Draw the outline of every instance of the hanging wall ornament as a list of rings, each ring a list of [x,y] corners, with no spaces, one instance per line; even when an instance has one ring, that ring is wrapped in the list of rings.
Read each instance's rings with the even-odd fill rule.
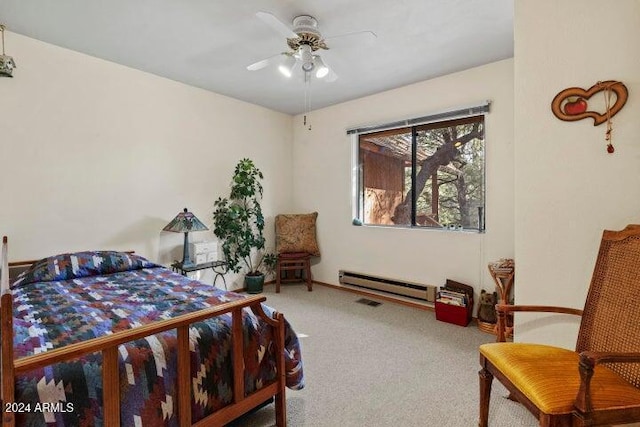
[[[5,54],[5,40],[4,35],[6,27],[2,24],[0,24],[1,48],[2,48],[0,56],[0,76],[7,77],[12,77],[13,70],[16,68],[15,60],[12,57]]]
[[[587,90],[577,87],[568,88],[558,93],[554,98],[551,105],[552,112],[559,119],[565,121],[575,121],[590,118],[594,119],[594,127],[607,122],[607,129],[605,133],[605,140],[607,143],[607,153],[614,153],[614,148],[612,142],[612,117],[620,111],[627,101],[628,95],[628,91],[625,85],[621,82],[612,80],[598,82]],[[590,99],[603,92],[605,108],[605,112],[600,112],[589,109],[588,103]],[[615,95],[615,100],[612,104],[613,96],[611,95]]]

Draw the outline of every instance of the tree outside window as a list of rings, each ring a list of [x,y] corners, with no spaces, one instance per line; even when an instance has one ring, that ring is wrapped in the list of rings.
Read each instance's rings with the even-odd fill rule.
[[[479,115],[462,119],[452,120],[359,135],[358,217],[366,225],[406,226],[484,230],[485,185],[484,115]]]

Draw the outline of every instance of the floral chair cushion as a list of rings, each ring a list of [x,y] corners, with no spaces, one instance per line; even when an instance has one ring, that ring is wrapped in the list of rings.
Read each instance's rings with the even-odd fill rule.
[[[314,256],[320,256],[320,253],[316,237],[316,221],[318,214],[317,212],[306,214],[283,214],[277,215],[275,219],[276,239],[276,250],[278,254],[294,252],[306,252]]]

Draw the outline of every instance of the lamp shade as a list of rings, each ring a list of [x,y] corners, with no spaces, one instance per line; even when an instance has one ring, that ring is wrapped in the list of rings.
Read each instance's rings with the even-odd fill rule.
[[[194,266],[194,264],[191,260],[189,254],[188,233],[194,231],[203,231],[209,229],[186,208],[184,208],[183,212],[179,213],[168,225],[163,228],[163,231],[178,232],[184,233],[184,241],[182,267],[184,268]]]
[[[292,76],[293,68],[296,64],[296,60],[293,56],[289,56],[279,65],[278,69],[285,77],[289,78]]]
[[[328,75],[329,71],[329,69],[322,59],[319,55],[317,55],[313,57],[317,68],[316,73],[316,77],[319,78],[323,78]]]
[[[183,212],[181,212],[167,225],[163,229],[163,231],[178,232],[203,231],[208,229],[193,213],[189,212],[187,208],[184,208]]]

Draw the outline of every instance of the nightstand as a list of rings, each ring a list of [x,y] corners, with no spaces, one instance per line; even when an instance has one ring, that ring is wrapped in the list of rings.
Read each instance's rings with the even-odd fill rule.
[[[204,270],[211,268],[215,274],[213,284],[215,287],[216,280],[220,277],[222,278],[226,291],[227,289],[226,281],[224,275],[228,272],[227,268],[227,264],[225,261],[216,261],[210,262],[194,265],[184,267],[181,261],[174,261],[171,265],[172,270],[185,276],[186,276],[191,272],[197,271]]]

